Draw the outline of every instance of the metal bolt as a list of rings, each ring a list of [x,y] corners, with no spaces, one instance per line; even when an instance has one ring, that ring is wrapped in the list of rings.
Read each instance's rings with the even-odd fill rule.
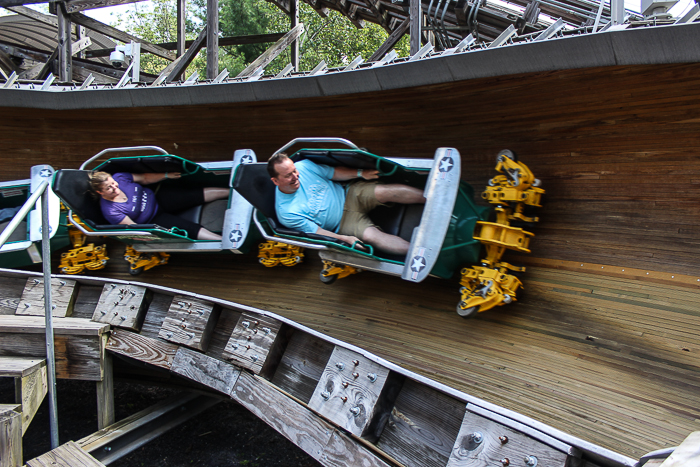
[[[111,447],[107,446],[103,448],[105,449],[104,450],[107,452],[111,451]]]
[[[245,337],[248,339],[246,340],[250,340],[248,341],[252,340],[252,337],[250,336]]]
[[[106,313],[107,312],[102,310],[100,311],[102,315],[105,315]]]
[[[181,324],[181,328],[185,329],[187,328],[187,324],[186,323],[182,323],[184,324]]]
[[[195,334],[193,333],[186,333],[186,334],[189,339],[193,339],[195,336]]]
[[[111,284],[111,288],[113,289],[117,287],[116,286],[115,284]]]
[[[173,334],[172,332],[169,332],[165,335],[169,338],[172,338]]]
[[[184,302],[177,302],[177,304],[181,307],[179,308],[184,308],[185,304]]]
[[[135,310],[136,306],[135,305],[131,305],[133,306],[130,306],[130,310]]]
[[[356,417],[360,414],[361,410],[358,405],[350,409],[350,412]]]
[[[500,460],[500,461],[504,467],[505,467],[509,466],[510,462],[508,458],[504,458]]]
[[[66,282],[64,281],[59,281],[59,283],[61,287],[66,285]]]
[[[536,467],[538,463],[538,461],[537,457],[533,456],[525,456],[524,459],[525,464],[531,467]]]
[[[258,358],[259,359],[258,355],[255,355],[251,356],[251,358],[253,362],[257,362]]]
[[[135,296],[136,294],[137,293],[133,290],[130,291],[130,292],[132,296]]]
[[[118,316],[118,312],[114,311],[116,312],[113,313],[115,317]]]
[[[326,391],[322,391],[324,392],[321,392],[321,396],[324,400],[328,400],[330,397],[330,392]]]
[[[29,308],[31,305],[30,303],[26,303],[25,301],[25,308]]]
[[[262,329],[265,334],[267,335],[271,333],[271,329],[266,327],[265,327]]]
[[[369,373],[367,376],[371,383],[372,381],[372,383],[376,382],[377,378],[377,374],[375,373]]]
[[[233,350],[237,350],[239,348],[239,344],[236,343],[232,344],[232,346]]]
[[[55,310],[56,309],[56,305],[54,304],[52,304],[51,307],[52,310]]]
[[[472,439],[475,443],[479,444],[483,441],[483,437],[482,433],[477,431],[478,432],[473,432],[471,435]]]
[[[353,360],[352,363],[356,366],[358,366],[360,364],[359,360]]]
[[[505,436],[500,436],[498,439],[500,440],[501,444],[505,444],[509,441],[508,437],[504,435]]]
[[[336,367],[341,371],[343,371],[345,367],[345,364],[341,362],[337,362],[339,363],[336,363]]]
[[[114,302],[114,306],[116,306],[120,303],[117,301],[116,301]]]
[[[348,398],[346,396],[342,396],[344,397],[341,397],[341,400],[344,402],[342,403],[346,403]]]
[[[260,322],[256,320],[256,321],[253,322],[255,326],[257,326],[261,323]]]
[[[41,282],[37,279],[34,279],[33,281],[35,285],[37,285]]]
[[[355,372],[353,373],[352,374],[353,378],[357,379],[359,377],[359,373]]]
[[[250,323],[246,321],[245,321],[243,323],[242,321],[242,326],[247,329],[248,327],[249,329]]]
[[[343,388],[347,388],[349,385],[349,383],[347,382],[343,382],[342,384]]]
[[[126,317],[125,316],[121,316],[120,318],[122,321],[126,320]]]

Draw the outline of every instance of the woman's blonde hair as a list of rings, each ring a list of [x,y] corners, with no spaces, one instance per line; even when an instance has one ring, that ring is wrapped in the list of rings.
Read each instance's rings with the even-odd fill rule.
[[[111,174],[103,171],[94,171],[89,174],[89,186],[92,193],[99,196],[100,187],[107,181]]]

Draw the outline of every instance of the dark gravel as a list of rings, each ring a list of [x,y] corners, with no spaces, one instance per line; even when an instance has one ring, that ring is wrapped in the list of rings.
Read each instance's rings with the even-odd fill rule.
[[[244,408],[232,401],[223,401],[110,465],[116,467],[146,466],[150,467],[219,466],[267,466],[316,467],[320,464]],[[96,390],[94,382],[57,380],[57,401],[60,444],[72,440],[76,441],[97,431]],[[116,419],[120,420],[178,392],[174,390],[117,381],[115,385],[115,403]],[[24,436],[23,445],[25,462],[50,450],[48,402],[46,398]],[[0,403],[12,403],[14,399],[14,384],[12,378],[0,378]]]

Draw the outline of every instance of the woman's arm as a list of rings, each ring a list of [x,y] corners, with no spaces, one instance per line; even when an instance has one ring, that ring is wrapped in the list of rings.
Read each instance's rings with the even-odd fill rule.
[[[120,224],[131,225],[136,223],[130,218],[131,217],[126,216],[118,223]]]
[[[165,172],[163,173],[145,173],[141,174],[137,173],[133,173],[132,175],[134,182],[145,185],[156,183],[162,181],[166,179],[177,179],[181,178],[181,172]]]

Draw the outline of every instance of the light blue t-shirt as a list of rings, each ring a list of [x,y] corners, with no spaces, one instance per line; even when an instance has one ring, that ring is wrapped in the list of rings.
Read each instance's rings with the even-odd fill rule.
[[[316,164],[308,160],[303,160],[294,164],[299,172],[300,187],[297,191],[291,194],[282,193],[277,187],[275,207],[278,220],[286,227],[292,229],[309,233],[315,233],[319,227],[329,231],[335,232],[339,226],[343,213],[345,198],[345,190],[341,184],[333,181],[334,168],[329,166]]]

